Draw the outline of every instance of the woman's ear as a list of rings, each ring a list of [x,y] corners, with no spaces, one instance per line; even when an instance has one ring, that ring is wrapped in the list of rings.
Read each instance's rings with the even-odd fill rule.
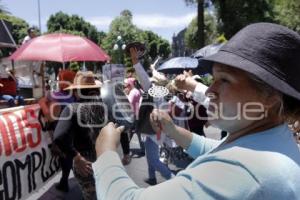
[[[280,113],[282,109],[282,99],[281,95],[277,94],[272,94],[265,98],[264,105],[265,110],[268,112],[276,113]]]

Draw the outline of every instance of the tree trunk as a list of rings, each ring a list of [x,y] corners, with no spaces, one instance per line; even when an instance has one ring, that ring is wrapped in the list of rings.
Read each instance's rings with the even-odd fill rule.
[[[204,22],[204,0],[198,0],[197,11],[198,15],[197,17],[198,33],[197,33],[199,41],[198,39],[198,43],[200,49],[201,48],[203,47],[205,43],[204,42],[204,25],[205,27]]]

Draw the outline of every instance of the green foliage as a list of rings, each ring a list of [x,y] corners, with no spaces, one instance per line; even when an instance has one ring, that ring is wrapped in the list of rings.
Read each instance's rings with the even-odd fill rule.
[[[71,62],[69,66],[69,69],[76,72],[79,71],[80,67],[81,66],[77,63],[79,62]]]
[[[185,43],[187,46],[188,47],[192,49],[198,49],[198,45],[196,41],[198,41],[198,35],[197,18],[194,18],[191,22],[187,28],[187,29],[184,35],[184,39]]]
[[[227,42],[227,40],[224,34],[223,34],[218,37],[217,38],[215,42],[216,43],[223,43]]]
[[[163,40],[159,40],[158,47],[158,54],[164,59],[168,58],[168,57],[171,52],[170,46],[168,42],[169,41]]]
[[[275,13],[275,21],[279,23],[290,28],[291,29],[300,33],[300,1],[298,0],[279,0],[275,1],[275,9],[274,7]]]
[[[84,33],[80,31],[72,30],[60,29],[60,30],[52,32],[53,33],[61,33],[70,34],[74,35],[81,36],[85,37]]]
[[[101,31],[99,31],[98,34],[98,45],[102,46],[102,44],[107,35],[105,32]]]
[[[72,34],[84,36],[96,43],[99,44],[103,37],[103,33],[99,33],[96,28],[96,27],[87,22],[81,17],[77,15],[71,15],[71,16],[62,12],[59,12],[51,16],[47,22],[48,33],[59,32],[70,33]]]
[[[17,44],[21,44],[24,38],[27,34],[27,30],[29,27],[28,23],[22,19],[19,18],[5,13],[0,13],[0,19],[4,19],[12,23],[12,35],[14,39]]]
[[[202,83],[207,86],[210,86],[213,80],[213,78],[210,74],[206,74],[208,75],[202,76],[200,78]]]
[[[217,21],[215,16],[206,12],[205,13],[205,27],[204,31],[205,41],[205,45],[209,45],[208,44],[214,43],[218,35],[217,28]],[[195,41],[198,41],[198,33],[197,18],[194,18],[191,23],[190,23],[184,36],[185,44],[190,48],[195,50],[199,48],[199,46],[197,42]]]
[[[216,9],[219,23],[219,32],[224,33],[226,38],[230,38],[237,32],[245,26],[251,23],[260,22],[273,22],[273,6],[270,0],[256,0],[255,3],[251,0],[212,0]]]
[[[121,15],[116,18],[111,22],[109,31],[106,36],[103,40],[102,46],[106,52],[110,55],[112,59],[111,62],[116,64],[119,60],[119,56],[123,56],[122,60],[124,60],[124,55],[124,54],[119,51],[114,50],[113,48],[114,46],[117,42],[117,37],[119,36],[123,37],[121,41],[119,41],[119,45],[127,44],[132,42],[135,41],[142,41],[141,36],[140,37],[141,30],[136,27],[132,22],[132,16],[130,12],[125,10],[121,14]],[[125,58],[125,65],[131,64],[126,62],[130,60]]]
[[[171,51],[169,43],[151,31],[144,31],[135,26],[132,22],[132,13],[128,10],[123,10],[120,15],[111,22],[109,31],[104,39],[102,45],[106,52],[108,52],[112,59],[111,63],[117,63],[119,60],[119,56],[122,56],[121,60],[127,67],[131,67],[132,65],[130,57],[123,52],[118,51],[113,49],[114,46],[117,42],[117,37],[120,36],[122,37],[122,41],[119,41],[120,45],[124,44],[128,44],[132,42],[137,41],[141,42],[145,44],[147,49],[143,61],[143,67],[148,68],[151,62],[159,55],[163,57],[168,57]]]
[[[171,51],[170,45],[168,41],[162,38],[153,32],[148,30],[144,31],[143,30],[142,36],[143,40],[147,47],[147,56],[149,56],[151,61],[155,60],[158,56],[163,57],[164,59],[168,57],[170,55]]]

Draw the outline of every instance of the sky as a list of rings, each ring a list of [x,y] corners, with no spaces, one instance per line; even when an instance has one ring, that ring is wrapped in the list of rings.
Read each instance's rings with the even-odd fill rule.
[[[131,11],[133,15],[133,23],[143,30],[151,30],[170,42],[174,33],[176,34],[181,30],[186,27],[196,15],[197,10],[196,6],[186,6],[183,0],[2,0],[0,3],[13,15],[22,18],[31,26],[35,25],[35,26],[39,27],[38,6],[38,1],[40,1],[41,25],[42,32],[47,31],[46,22],[51,15],[61,11],[70,15],[73,14],[77,14],[85,20],[96,26],[99,31],[107,32],[109,28],[109,24],[115,17],[119,16],[122,10],[127,9]]]

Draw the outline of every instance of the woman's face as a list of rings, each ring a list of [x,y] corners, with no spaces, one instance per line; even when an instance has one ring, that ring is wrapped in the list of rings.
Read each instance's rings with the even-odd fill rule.
[[[124,85],[124,92],[126,95],[130,95],[129,94],[132,89],[132,86],[130,84],[126,83]]]
[[[232,133],[236,132],[253,124],[256,120],[260,120],[265,117],[264,104],[266,100],[256,89],[248,76],[246,72],[235,68],[220,64],[215,63],[213,67],[213,81],[212,83],[206,92],[206,96],[210,97],[210,102],[208,110],[209,122],[219,128],[226,131]]]

